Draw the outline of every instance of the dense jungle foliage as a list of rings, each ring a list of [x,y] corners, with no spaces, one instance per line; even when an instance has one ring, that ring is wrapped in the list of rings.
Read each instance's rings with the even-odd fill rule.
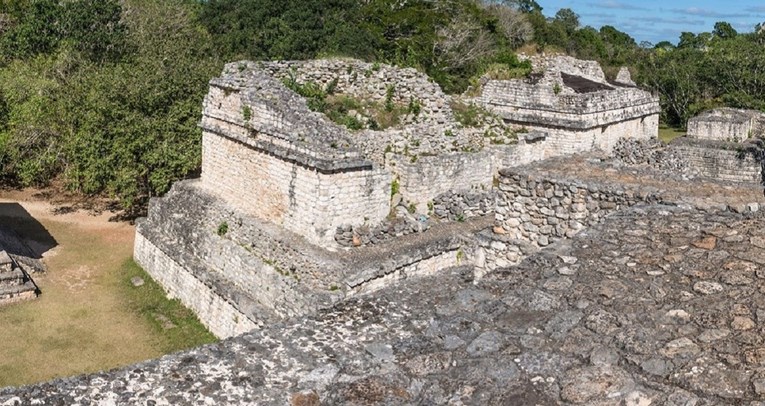
[[[477,84],[481,74],[504,78],[528,75],[529,65],[518,61],[516,53],[557,52],[600,61],[610,76],[621,66],[630,65],[638,82],[660,93],[665,123],[682,127],[688,117],[705,108],[722,105],[764,109],[765,57],[762,34],[739,34],[726,22],[717,23],[711,33],[683,33],[678,43],[640,44],[614,27],[582,27],[575,11],[564,8],[548,19],[534,0],[312,0],[0,0],[0,183],[13,186],[42,185],[55,181],[57,185],[88,195],[108,195],[119,199],[126,209],[141,209],[148,197],[166,192],[172,182],[195,173],[199,169],[201,132],[197,127],[208,80],[219,73],[224,62],[240,59],[297,59],[342,56],[417,68],[433,77],[447,92],[458,93]]]

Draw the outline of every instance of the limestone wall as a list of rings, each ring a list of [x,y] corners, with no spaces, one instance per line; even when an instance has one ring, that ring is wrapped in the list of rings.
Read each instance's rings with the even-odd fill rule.
[[[480,190],[485,191],[491,189],[495,169],[493,165],[492,155],[490,151],[484,151],[477,153],[454,153],[435,156],[423,156],[413,163],[409,161],[407,157],[393,157],[389,166],[399,182],[400,192],[404,199],[415,204],[420,212],[426,212],[428,202],[432,202],[436,197],[450,191]]]
[[[393,86],[393,102],[406,104],[415,99],[421,106],[420,118],[426,122],[430,121],[440,123],[453,120],[453,114],[448,105],[449,97],[443,93],[439,85],[432,81],[427,75],[412,68],[398,68],[384,64],[375,64],[353,59],[320,59],[322,60],[261,62],[260,66],[264,71],[281,80],[292,77],[299,83],[314,82],[325,88],[331,83],[335,82],[335,91],[340,94],[347,94],[357,98],[373,100],[381,103],[385,101],[389,86]]]
[[[624,87],[608,83],[597,63],[592,61],[581,61],[568,57],[532,58],[536,69],[542,71],[536,77],[510,80],[486,80],[476,101],[501,117],[509,124],[547,133],[544,155],[548,157],[586,151],[597,148],[610,152],[618,138],[650,139],[658,137],[658,120],[660,109],[658,98],[648,92],[632,87]]]
[[[405,107],[414,102],[419,106],[419,113],[402,116],[400,125],[383,130],[361,130],[353,133],[352,142],[370,159],[380,164],[384,163],[386,150],[401,153],[406,151],[413,156],[431,155],[459,151],[465,148],[479,149],[484,140],[461,130],[455,121],[450,105],[451,97],[445,94],[440,87],[425,74],[411,68],[399,68],[384,64],[374,64],[352,59],[323,59],[325,60],[258,62],[258,68],[279,80],[293,79],[300,84],[314,82],[324,89],[334,85],[334,94],[350,96],[356,99],[384,105],[387,97],[388,89],[392,90],[392,103]]]
[[[727,108],[721,108],[712,110],[706,111],[699,115],[690,119],[687,124],[688,132],[688,137],[696,139],[739,142],[754,137],[761,136],[765,130],[765,114],[759,111]]]
[[[401,279],[428,275],[439,269],[458,264],[455,253],[463,244],[462,233],[487,227],[492,219],[488,217],[472,222],[442,225],[441,231],[412,239],[402,238],[395,243],[345,252],[331,252],[309,243],[303,238],[269,222],[250,216],[203,188],[198,180],[176,183],[165,197],[152,199],[147,218],[138,221],[135,260],[164,287],[170,296],[179,298],[188,307],[219,337],[227,337],[253,327],[274,323],[284,319],[316,312],[351,296],[368,292]]]
[[[183,305],[192,310],[209,331],[218,337],[229,337],[238,335],[257,328],[258,324],[251,320],[234,305],[201,281],[186,269],[144,237],[141,233],[137,231],[135,239],[134,259],[145,270],[165,289],[169,297],[179,299]]]
[[[760,147],[755,143],[737,143],[685,138],[674,139],[668,146],[658,142],[641,142],[622,140],[614,151],[614,157],[628,164],[647,164],[676,175],[680,175],[690,178],[704,178],[727,182],[752,183],[759,184],[762,180],[762,163]]]
[[[325,244],[332,239],[336,228],[341,225],[379,222],[386,217],[389,211],[390,188],[391,176],[387,171],[372,168],[326,173],[284,160],[236,141],[206,131],[203,135],[202,183],[206,187],[240,210],[283,227],[304,236],[314,243]]]
[[[521,54],[520,59],[527,59],[531,61],[532,65],[536,71],[545,72],[563,72],[587,78],[594,81],[605,83],[606,81],[605,75],[598,62],[596,61],[581,60],[570,56],[562,55],[539,55],[529,56]]]
[[[305,100],[287,89],[279,82],[256,68],[253,63],[227,64],[222,76],[213,80],[204,104],[203,119],[202,184],[209,190],[243,211],[297,233],[317,244],[330,244],[336,227],[343,224],[379,223],[389,212],[390,175],[366,159],[350,140],[348,131],[328,121],[326,117],[307,108]]]
[[[654,139],[658,137],[658,128],[659,114],[653,114],[648,116],[636,118],[586,130],[577,131],[556,127],[528,125],[530,129],[537,131],[545,131],[547,136],[542,148],[545,157],[551,157],[589,151],[597,148],[603,151],[612,151],[616,143],[622,139]]]
[[[730,145],[726,147],[720,144],[696,143],[687,141],[675,143],[672,148],[677,152],[671,156],[683,156],[683,162],[688,168],[690,173],[695,176],[714,179],[723,181],[761,183],[762,177],[762,163],[756,161],[752,155],[745,152],[745,148],[740,146],[734,147]]]

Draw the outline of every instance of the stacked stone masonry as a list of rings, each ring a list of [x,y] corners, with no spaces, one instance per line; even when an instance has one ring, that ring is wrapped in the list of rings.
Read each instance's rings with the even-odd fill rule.
[[[734,142],[740,142],[752,138],[761,136],[765,134],[765,113],[759,111],[728,108],[720,108],[706,111],[688,120],[687,127],[689,137],[702,140],[710,140]]]
[[[0,249],[0,306],[28,300],[36,298],[38,290],[35,284],[27,273],[6,251]]]
[[[656,140],[643,141],[625,140],[620,141],[614,151],[614,157],[628,164],[647,164],[660,170],[669,171],[690,178],[702,178],[730,182],[757,184],[762,184],[763,162],[763,154],[762,147],[756,142],[735,143],[731,142],[689,138],[684,137],[673,140],[670,144],[666,145]]]
[[[426,75],[411,68],[397,68],[383,64],[373,64],[351,59],[330,59],[325,60],[262,62],[258,67],[279,80],[295,80],[298,84],[313,83],[318,84],[323,90],[333,85],[335,93],[383,105],[387,98],[388,92],[392,91],[392,103],[405,106],[415,102],[420,110],[416,116],[410,115],[405,118],[406,126],[396,127],[384,131],[366,130],[354,133],[353,141],[369,158],[379,163],[383,163],[386,150],[393,150],[400,153],[405,150],[413,156],[458,150],[470,146],[474,149],[480,148],[478,140],[470,140],[468,134],[459,130],[450,107],[451,98],[443,93],[440,87]],[[447,131],[453,135],[452,139],[443,136]]]
[[[583,229],[598,223],[612,213],[640,203],[657,203],[662,201],[661,197],[652,191],[642,190],[635,191],[614,187],[538,177],[524,170],[506,169],[500,172],[499,189],[496,212],[496,224],[503,229],[503,234],[512,239],[529,241],[540,248],[564,238],[571,238]]]
[[[329,122],[323,116],[309,111],[304,100],[285,88],[274,79],[253,70],[240,70],[228,64],[224,76],[211,82],[211,90],[206,98],[203,121],[202,182],[210,189],[239,209],[302,235],[317,244],[331,242],[336,227],[344,224],[379,223],[389,212],[390,175],[362,157],[348,139],[347,131]]]
[[[313,313],[354,295],[374,291],[378,287],[397,280],[429,274],[440,268],[456,265],[459,261],[457,253],[467,239],[464,234],[489,226],[493,220],[489,215],[465,223],[443,224],[432,234],[402,238],[392,244],[347,252],[331,252],[316,246],[298,235],[240,210],[214,195],[197,180],[176,183],[166,197],[151,200],[148,217],[138,222],[134,257],[168,292],[194,311],[211,331],[219,337],[228,337],[284,319]]]
[[[658,136],[658,114],[660,110],[657,97],[634,87],[608,83],[597,63],[575,60],[569,57],[544,57],[532,59],[537,69],[542,68],[542,77],[537,80],[526,79],[504,80],[487,80],[477,101],[512,124],[547,133],[547,139],[544,145],[546,157],[587,151],[596,148],[609,152],[620,138],[650,139]]]
[[[115,370],[0,391],[0,405],[49,404],[259,404],[264,405],[341,404],[638,405],[760,405],[765,391],[761,330],[765,320],[765,302],[759,291],[765,290],[762,215],[696,211],[687,207],[651,206],[627,210],[583,233],[533,255],[515,267],[499,270],[476,282],[469,266],[448,269],[415,283],[397,284],[322,311],[313,316],[289,320],[210,345]]]

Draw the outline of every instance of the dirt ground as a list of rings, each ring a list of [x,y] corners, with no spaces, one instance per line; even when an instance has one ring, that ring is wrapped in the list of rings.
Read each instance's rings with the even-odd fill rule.
[[[42,293],[35,301],[0,307],[0,386],[19,385],[65,376],[107,369],[162,355],[156,332],[151,323],[127,306],[124,291],[133,287],[120,279],[125,276],[124,268],[131,258],[135,228],[130,223],[109,221],[114,214],[109,212],[97,214],[83,210],[62,210],[60,205],[54,205],[44,200],[45,196],[35,191],[0,191],[0,224],[14,228],[17,233],[31,241],[32,248],[41,250],[48,272],[32,275]]]

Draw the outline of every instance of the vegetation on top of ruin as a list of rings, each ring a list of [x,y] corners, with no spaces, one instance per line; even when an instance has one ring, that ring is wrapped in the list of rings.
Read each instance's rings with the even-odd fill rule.
[[[173,181],[196,174],[200,165],[200,108],[209,79],[217,75],[225,61],[244,59],[306,59],[333,56],[345,56],[415,68],[428,74],[448,93],[461,93],[470,86],[476,92],[482,75],[498,79],[521,77],[530,73],[530,66],[516,57],[516,53],[566,53],[582,59],[598,59],[608,76],[614,76],[620,66],[629,65],[637,82],[660,94],[663,122],[673,127],[684,127],[688,118],[707,108],[719,106],[765,109],[765,50],[765,33],[738,33],[729,23],[719,22],[710,33],[682,33],[678,45],[639,43],[613,26],[582,27],[575,11],[564,8],[548,19],[534,0],[413,0],[409,1],[301,0],[161,0],[0,0],[0,181],[5,185],[43,185],[56,178],[68,189],[87,195],[107,195],[118,199],[124,208],[142,210],[149,197],[164,193]],[[395,125],[410,106],[364,106],[364,102],[326,96],[325,114],[349,128]],[[387,114],[380,117],[363,112],[375,108]]]
[[[367,129],[376,131],[383,130],[402,124],[403,119],[415,120],[420,112],[420,105],[418,101],[412,98],[408,104],[393,102],[395,87],[389,86],[386,92],[386,98],[383,102],[363,99],[344,94],[337,94],[333,91],[337,82],[330,82],[324,89],[318,84],[312,81],[298,83],[293,77],[289,77],[283,81],[286,87],[305,98],[308,106],[313,111],[323,113],[332,121],[353,131]]]

